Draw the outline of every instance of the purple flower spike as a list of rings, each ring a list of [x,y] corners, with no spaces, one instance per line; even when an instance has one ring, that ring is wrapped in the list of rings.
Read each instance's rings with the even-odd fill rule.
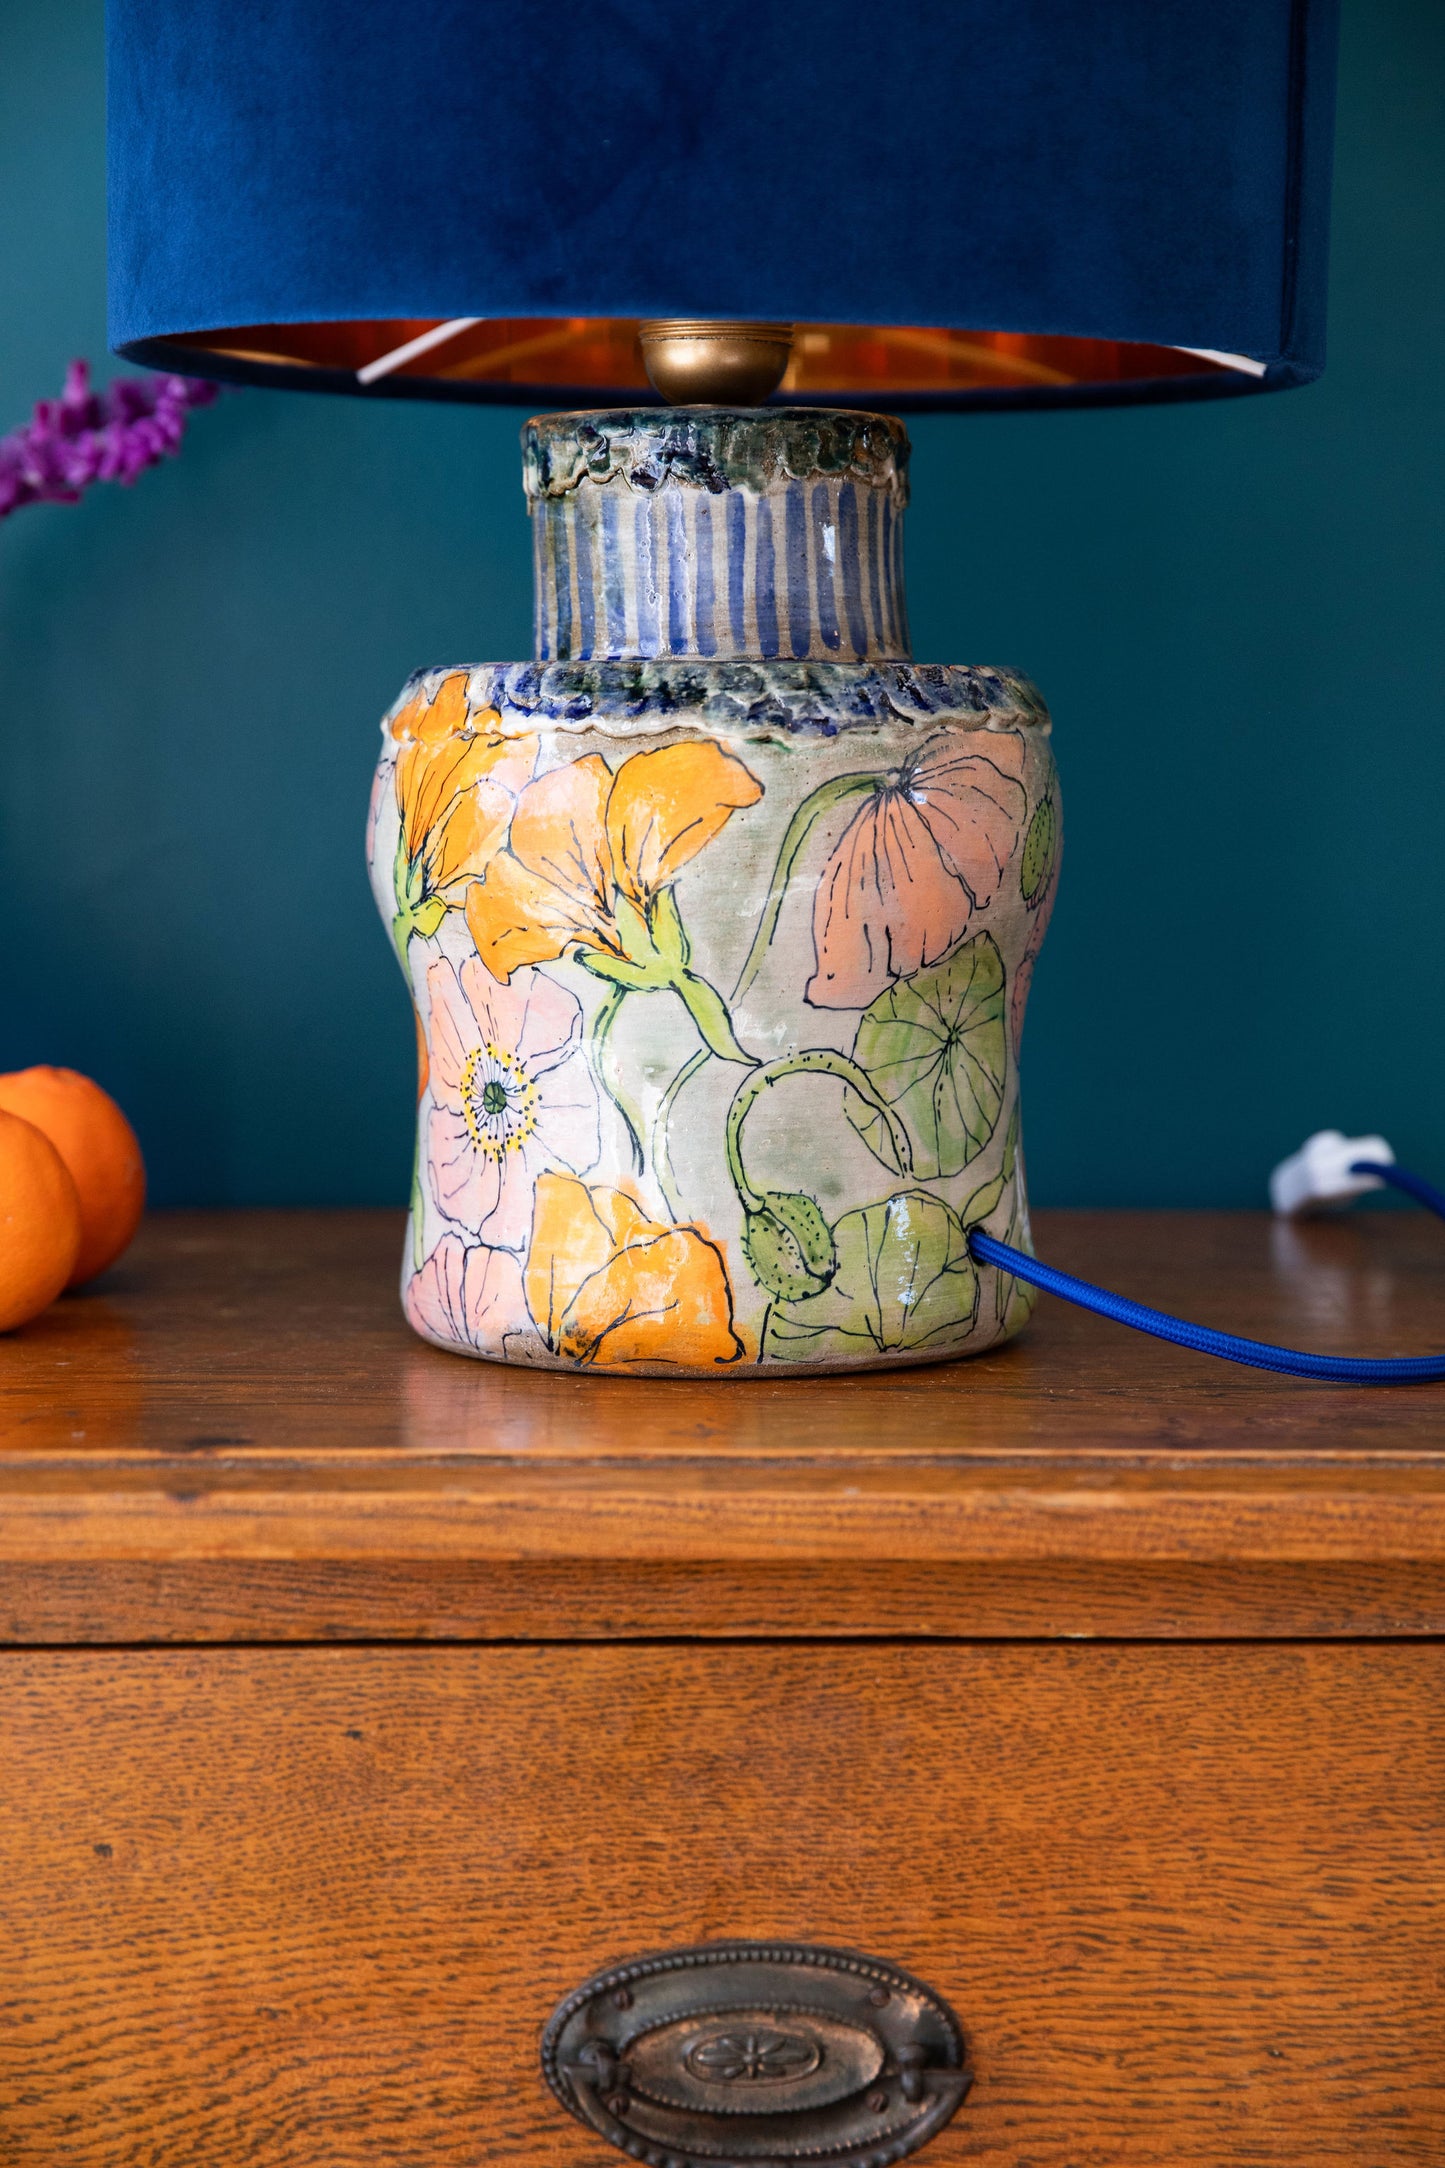
[[[74,502],[95,481],[133,482],[142,471],[178,450],[189,409],[211,403],[218,396],[218,385],[177,375],[117,379],[101,394],[90,390],[88,363],[78,359],[71,364],[59,399],[38,401],[31,421],[0,440],[0,520],[29,502]]]

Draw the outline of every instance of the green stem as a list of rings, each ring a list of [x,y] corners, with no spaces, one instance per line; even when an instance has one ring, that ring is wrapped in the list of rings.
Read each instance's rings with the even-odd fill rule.
[[[713,1057],[710,1048],[703,1047],[696,1050],[666,1088],[658,1107],[650,1138],[652,1164],[658,1185],[674,1221],[681,1220],[683,1209],[670,1156],[669,1132],[673,1105],[687,1084]]]
[[[668,982],[685,1004],[709,1052],[722,1059],[751,1067],[757,1067],[756,1058],[747,1052],[736,1038],[727,1004],[708,982],[690,970],[682,969],[672,973]]]
[[[415,934],[427,939],[435,933],[445,917],[448,907],[440,897],[430,896],[413,903],[403,903],[394,915],[391,928],[393,942],[404,972],[408,973],[407,956],[410,941]]]
[[[741,1153],[741,1131],[749,1113],[761,1094],[791,1075],[820,1074],[836,1077],[863,1098],[881,1116],[891,1141],[901,1175],[911,1173],[911,1152],[906,1132],[891,1107],[879,1095],[869,1076],[847,1057],[833,1050],[815,1049],[789,1056],[754,1070],[735,1095],[727,1117],[726,1148],[728,1168],[745,1209],[756,1210],[762,1200],[746,1179]]]
[[[644,1164],[641,1137],[641,1118],[628,1103],[619,1084],[608,1075],[606,1057],[612,1029],[629,990],[625,985],[613,983],[596,1012],[589,1031],[589,1048],[594,1073],[622,1120],[628,1135],[635,1171],[641,1174]]]
[[[727,1005],[714,986],[688,967],[689,944],[674,903],[668,916],[658,915],[658,930],[666,937],[665,949],[652,944],[650,930],[637,922],[648,943],[645,955],[621,957],[601,950],[584,948],[578,952],[578,961],[591,973],[624,992],[673,991],[683,1001],[710,1053],[751,1068],[757,1061],[737,1040]]]
[[[733,991],[732,1000],[740,1002],[761,970],[774,935],[793,869],[814,823],[841,803],[875,789],[878,779],[870,774],[832,778],[818,786],[796,809],[784,834],[771,879],[768,898],[747,957]]]
[[[398,834],[393,866],[393,894],[396,907],[391,927],[393,943],[404,973],[407,974],[407,951],[412,934],[415,930],[415,907],[418,882],[416,873],[407,857],[404,830]]]

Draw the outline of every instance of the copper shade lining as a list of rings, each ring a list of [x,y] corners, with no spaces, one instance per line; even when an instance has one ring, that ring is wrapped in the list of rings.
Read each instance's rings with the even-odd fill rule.
[[[274,370],[354,377],[365,370],[394,392],[406,385],[448,387],[457,395],[506,396],[509,387],[536,394],[652,397],[633,319],[458,319],[454,329],[435,318],[236,327],[148,340],[139,358],[184,372],[227,363],[226,373],[262,376]],[[776,396],[781,400],[924,398],[986,393],[1051,393],[1066,395],[1071,387],[1143,385],[1163,380],[1259,374],[1259,365],[1167,346],[1086,338],[918,327],[800,324],[795,327],[793,356]],[[409,357],[387,360],[415,344]]]

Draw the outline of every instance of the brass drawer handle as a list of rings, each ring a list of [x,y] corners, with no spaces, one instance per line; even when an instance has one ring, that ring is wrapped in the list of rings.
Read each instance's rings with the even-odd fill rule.
[[[653,2168],[717,2168],[720,2163],[773,2163],[806,2159],[812,2168],[884,2168],[927,2143],[961,2106],[971,2082],[960,2024],[943,1998],[892,1964],[851,1952],[814,1946],[718,1942],[633,1959],[601,1971],[563,2000],[544,2030],[543,2074],[563,2105],[607,2142]]]

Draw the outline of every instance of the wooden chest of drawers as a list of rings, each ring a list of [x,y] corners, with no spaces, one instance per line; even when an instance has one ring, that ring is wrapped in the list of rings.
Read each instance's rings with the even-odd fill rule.
[[[987,1363],[862,1380],[705,1387],[564,1379],[466,1365],[414,1343],[391,1309],[394,1220],[260,1216],[159,1221],[111,1292],[72,1302],[0,1351],[0,2154],[7,2168],[467,2168],[486,2161],[597,2168],[619,2158],[560,2110],[539,2075],[539,2035],[557,2000],[613,1959],[731,1936],[831,1943],[904,1965],[946,1996],[963,2022],[975,2084],[925,2157],[938,2168],[1377,2168],[1445,2160],[1445,1400],[1434,1391],[1365,1395],[1238,1375],[1052,1309],[1019,1345]],[[1222,1323],[1324,1344],[1318,1293],[1351,1284],[1380,1346],[1440,1344],[1445,1281],[1430,1229],[1380,1214],[1273,1253],[1253,1220],[1054,1219],[1046,1253]]]

